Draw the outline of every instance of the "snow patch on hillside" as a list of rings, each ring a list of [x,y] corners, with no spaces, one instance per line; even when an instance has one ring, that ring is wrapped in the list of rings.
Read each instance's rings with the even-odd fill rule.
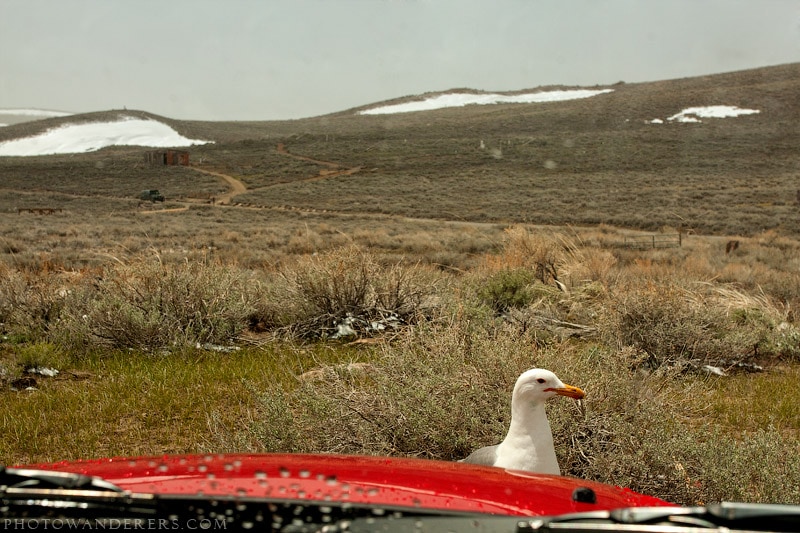
[[[569,90],[547,91],[514,95],[507,95],[488,93],[475,94],[469,93],[450,93],[433,96],[423,100],[395,104],[368,109],[359,113],[363,115],[389,114],[432,110],[453,107],[462,107],[468,105],[481,105],[519,103],[537,103],[561,101],[586,98],[614,91],[612,89],[594,90],[579,89],[581,90]]]
[[[682,110],[678,113],[667,118],[666,120],[671,122],[692,123],[701,123],[701,118],[727,118],[760,113],[761,110],[740,108],[736,106],[719,105],[713,106],[691,107]],[[663,124],[664,120],[657,118],[649,121],[652,124]]]
[[[115,145],[130,146],[165,147],[181,147],[212,142],[203,140],[195,140],[184,137],[167,125],[157,121],[128,117],[118,121],[71,124],[48,130],[35,136],[11,140],[0,144],[0,156],[33,156],[72,153],[84,153]]]

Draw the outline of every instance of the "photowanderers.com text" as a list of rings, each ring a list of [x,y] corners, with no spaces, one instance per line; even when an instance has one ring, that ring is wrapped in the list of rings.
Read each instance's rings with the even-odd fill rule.
[[[39,519],[6,519],[0,520],[0,525],[3,530],[101,530],[116,531],[137,530],[141,531],[150,530],[223,530],[227,528],[227,523],[225,519],[189,519],[184,521],[165,519],[99,519],[95,520],[87,519],[72,519],[68,518],[60,519],[43,518]]]

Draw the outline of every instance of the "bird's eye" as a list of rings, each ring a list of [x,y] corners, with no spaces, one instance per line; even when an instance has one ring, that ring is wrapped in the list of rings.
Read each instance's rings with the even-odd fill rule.
[[[547,381],[543,378],[538,378],[537,381],[539,384],[542,384],[546,382]]]

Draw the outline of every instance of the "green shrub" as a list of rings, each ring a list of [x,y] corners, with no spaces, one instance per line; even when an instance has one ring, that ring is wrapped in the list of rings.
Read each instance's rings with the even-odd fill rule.
[[[800,354],[800,330],[790,322],[790,306],[778,303],[763,293],[752,295],[726,286],[714,288],[718,303],[725,308],[737,334],[746,338],[750,342],[754,355],[771,357],[775,356],[786,359],[797,359]]]
[[[534,293],[531,286],[535,279],[534,275],[530,270],[520,268],[512,270],[502,270],[491,275],[478,289],[478,296],[481,302],[491,308],[495,313],[499,314],[513,308],[524,308],[533,301]]]
[[[643,284],[633,284],[615,289],[608,305],[602,307],[600,319],[604,335],[611,345],[632,346],[647,354],[646,365],[652,369],[664,365],[688,365],[692,366],[744,359],[753,354],[753,348],[763,336],[760,330],[737,327],[737,316],[731,317],[725,307],[699,289],[689,290],[676,284],[647,282]]]

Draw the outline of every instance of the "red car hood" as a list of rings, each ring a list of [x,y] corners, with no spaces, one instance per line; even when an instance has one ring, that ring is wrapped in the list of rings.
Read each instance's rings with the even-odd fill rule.
[[[673,505],[662,500],[620,488],[567,477],[553,476],[452,462],[416,459],[363,456],[282,454],[245,455],[225,454],[100,459],[33,465],[23,467],[76,473],[100,477],[130,492],[185,495],[195,494],[252,498],[338,502],[513,515],[551,515],[629,507]],[[574,496],[579,488],[590,489],[581,491],[583,498]],[[584,501],[594,494],[595,504]]]

